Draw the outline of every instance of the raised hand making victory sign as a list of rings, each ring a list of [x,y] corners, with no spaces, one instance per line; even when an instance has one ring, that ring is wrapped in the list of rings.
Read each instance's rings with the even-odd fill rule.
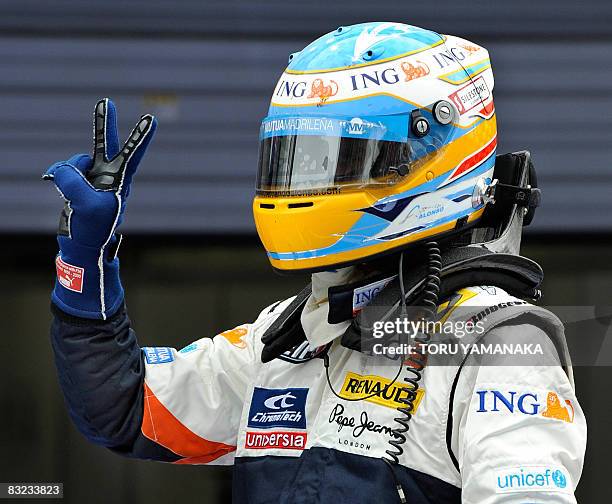
[[[59,253],[56,258],[57,280],[52,297],[54,302],[67,313],[80,317],[105,319],[117,311],[123,300],[123,291],[119,278],[119,264],[117,252],[121,239],[115,232],[122,220],[133,177],[155,131],[157,123],[152,115],[143,115],[123,146],[119,145],[116,110],[113,102],[107,98],[97,102],[94,113],[94,143],[93,156],[79,153],[68,160],[54,163],[42,177],[53,181],[65,201],[58,230]]]

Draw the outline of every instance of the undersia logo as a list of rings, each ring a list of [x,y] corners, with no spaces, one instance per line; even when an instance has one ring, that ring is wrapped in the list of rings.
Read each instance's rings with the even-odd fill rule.
[[[520,414],[532,416],[540,415],[542,417],[554,419],[573,424],[575,411],[572,402],[569,400],[562,401],[557,393],[549,391],[546,396],[546,402],[545,407],[540,400],[542,395],[535,392],[519,393],[515,391],[483,390],[476,391],[478,398],[478,406],[477,413],[506,412],[513,414]]]
[[[305,406],[308,389],[304,388],[270,389],[255,387],[253,393],[252,400],[249,412],[248,427],[263,429],[276,428],[274,427],[306,429],[306,421]]]
[[[408,397],[408,392],[402,389],[407,386],[405,383],[399,382],[392,383],[389,379],[373,375],[360,375],[348,371],[341,389],[339,395],[344,398],[353,400],[360,399],[379,405],[395,409],[406,406],[404,399]],[[424,394],[425,390],[419,387],[414,405],[413,414],[417,411]]]
[[[572,492],[568,485],[568,478],[562,469],[543,466],[526,466],[524,467],[516,467],[504,468],[496,471],[495,478],[495,485],[496,493],[507,493],[531,491],[564,492]]]
[[[256,432],[246,431],[245,447],[251,449],[288,449],[303,450],[306,444],[307,438],[307,432],[301,432],[282,431],[274,432]]]

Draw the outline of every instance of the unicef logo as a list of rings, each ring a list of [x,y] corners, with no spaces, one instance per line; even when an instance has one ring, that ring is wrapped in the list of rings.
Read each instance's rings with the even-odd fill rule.
[[[552,479],[555,485],[559,488],[565,488],[567,484],[567,481],[565,475],[559,470],[555,470],[552,474]]]
[[[562,469],[555,469],[544,466],[529,466],[527,467],[513,467],[500,470],[497,474],[497,491],[502,493],[509,492],[514,492],[520,490],[562,492],[567,492],[566,488],[568,485],[568,477]]]

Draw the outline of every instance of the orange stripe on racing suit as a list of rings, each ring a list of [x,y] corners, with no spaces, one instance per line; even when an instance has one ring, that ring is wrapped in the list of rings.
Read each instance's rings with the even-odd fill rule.
[[[144,397],[145,405],[141,430],[144,436],[161,445],[184,458],[174,462],[178,464],[203,464],[208,463],[228,453],[235,451],[236,447],[222,443],[210,441],[200,437],[183,425],[159,400],[148,386],[144,384]]]

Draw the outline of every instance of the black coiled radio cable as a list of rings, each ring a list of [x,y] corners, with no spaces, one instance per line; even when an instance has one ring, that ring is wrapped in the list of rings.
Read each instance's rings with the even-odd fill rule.
[[[405,494],[394,470],[394,466],[399,464],[399,458],[404,452],[402,445],[406,442],[409,423],[412,418],[418,393],[420,380],[427,361],[427,356],[424,350],[432,337],[424,331],[414,338],[414,349],[411,355],[401,364],[397,374],[389,384],[384,387],[386,391],[400,376],[403,364],[407,374],[403,380],[406,385],[401,390],[406,393],[406,397],[401,397],[397,400],[405,405],[396,410],[403,415],[393,418],[400,425],[392,431],[393,436],[389,441],[391,448],[385,451],[388,456],[381,459],[389,466],[401,503],[407,503]],[[422,312],[420,318],[425,329],[428,321],[434,318],[437,308],[441,282],[440,275],[442,267],[441,252],[437,241],[426,242],[428,266],[421,297]],[[401,308],[400,317],[407,317],[406,296],[403,274],[403,264],[404,254],[402,251],[399,262],[399,280],[401,296],[400,303]],[[365,397],[353,398],[342,398],[333,388],[329,374],[329,356],[325,353],[323,357],[327,381],[330,389],[340,399],[352,401],[358,401],[365,400],[377,394],[373,393]]]
[[[413,352],[404,362],[406,375],[402,381],[407,385],[401,388],[406,395],[397,400],[405,405],[396,409],[402,415],[393,419],[400,425],[392,431],[393,436],[389,441],[391,448],[386,451],[387,457],[382,457],[391,470],[401,503],[407,502],[403,489],[397,478],[393,466],[399,465],[399,458],[404,452],[403,445],[406,441],[409,428],[409,423],[413,415],[424,368],[427,362],[427,357],[425,349],[431,338],[430,334],[425,330],[414,338]],[[437,242],[433,241],[426,244],[428,259],[428,269],[422,293],[421,301],[422,311],[421,315],[422,327],[426,329],[428,321],[435,317],[439,299],[441,281],[440,276],[442,267],[441,252]],[[406,296],[403,279],[403,252],[399,264],[399,275],[402,309],[401,316],[406,317]]]

